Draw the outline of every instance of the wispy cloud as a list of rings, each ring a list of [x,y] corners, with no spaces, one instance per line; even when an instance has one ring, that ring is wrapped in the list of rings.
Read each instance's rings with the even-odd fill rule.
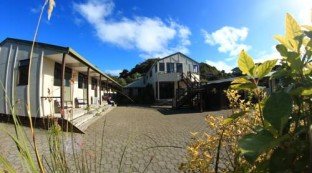
[[[224,53],[229,53],[230,57],[237,56],[242,49],[247,50],[245,51],[250,50],[251,46],[243,43],[241,42],[245,41],[248,35],[248,28],[244,27],[240,28],[236,28],[228,26],[225,26],[209,34],[206,30],[202,30],[202,33],[204,37],[206,45],[207,44],[213,46],[217,45],[218,47],[218,51]]]
[[[74,7],[77,12],[93,26],[99,39],[104,42],[113,44],[126,49],[136,49],[140,51],[142,57],[157,56],[174,52],[175,51],[180,51],[184,53],[189,53],[188,46],[191,44],[189,38],[191,34],[190,30],[186,26],[179,24],[173,20],[169,20],[166,22],[159,18],[152,18],[141,16],[134,17],[133,19],[123,17],[119,20],[114,17],[114,8],[115,4],[109,0],[104,1],[102,0],[89,0],[85,3],[74,4]]]

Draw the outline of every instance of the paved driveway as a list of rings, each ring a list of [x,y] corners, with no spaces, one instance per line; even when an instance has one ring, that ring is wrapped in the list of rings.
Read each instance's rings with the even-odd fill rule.
[[[172,112],[160,111],[154,108],[138,107],[117,107],[94,123],[86,130],[86,134],[79,134],[75,135],[75,139],[84,149],[87,153],[86,159],[93,161],[97,159],[95,162],[99,162],[100,148],[102,144],[101,139],[103,136],[103,159],[101,163],[104,168],[103,172],[117,172],[121,161],[122,168],[122,172],[178,172],[178,168],[180,163],[185,160],[185,151],[186,145],[190,138],[190,132],[201,131],[208,130],[204,121],[204,116],[209,113],[188,113],[172,114]],[[14,146],[8,144],[10,140],[0,131],[1,142],[0,148],[1,153],[5,153],[10,160],[15,160],[16,154],[7,153],[7,150],[14,150]],[[44,130],[37,130],[37,136],[39,144],[43,153],[48,152],[46,141],[46,135]],[[6,128],[11,128],[12,125],[0,124]],[[122,154],[124,159],[121,160]],[[222,113],[220,112],[212,112],[215,113]],[[104,136],[103,133],[103,126],[104,128]]]

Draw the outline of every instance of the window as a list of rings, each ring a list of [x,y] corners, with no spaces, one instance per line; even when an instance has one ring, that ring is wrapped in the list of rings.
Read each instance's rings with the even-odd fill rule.
[[[81,73],[79,73],[78,76],[78,88],[84,89],[87,88],[87,75],[85,75]]]
[[[183,64],[181,63],[176,63],[176,68],[178,73],[182,73],[183,71]]]
[[[54,72],[54,86],[61,86],[61,82],[62,74],[61,75],[62,71],[61,73],[62,69],[61,64],[57,63],[55,63]]]
[[[156,63],[154,68],[155,72],[156,74],[158,70],[157,66],[158,67]]]
[[[54,74],[54,86],[61,86],[62,74],[62,65],[58,63],[55,63]],[[72,70],[70,68],[66,67],[65,66],[64,82],[64,86],[70,86],[70,81],[72,77]]]
[[[159,63],[159,71],[165,71],[165,68],[164,63]]]
[[[101,90],[105,90],[106,86],[105,82],[103,80],[101,83]]]
[[[22,60],[19,62],[18,75],[18,85],[28,85],[28,74],[29,70],[28,72],[29,68],[29,59],[25,59],[27,60]]]
[[[167,67],[167,73],[173,73],[174,71],[174,63],[166,63]]]
[[[193,71],[194,73],[198,73],[199,69],[198,71],[198,65],[193,65]]]
[[[97,79],[93,78],[92,77],[91,84],[91,89],[94,90],[96,89],[97,85]]]

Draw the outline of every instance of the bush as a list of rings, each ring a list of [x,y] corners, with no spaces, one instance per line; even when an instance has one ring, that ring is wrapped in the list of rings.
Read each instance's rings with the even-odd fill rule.
[[[211,115],[207,116],[206,120],[208,125],[212,130],[205,133],[203,137],[196,134],[188,148],[188,161],[181,164],[180,169],[184,171],[198,172],[216,172],[220,171],[229,172],[311,172],[311,165],[312,161],[310,157],[311,149],[312,125],[311,127],[312,113],[312,102],[311,98],[312,92],[312,62],[311,58],[312,52],[312,26],[304,26],[300,27],[290,14],[286,14],[286,32],[285,36],[278,36],[274,37],[280,42],[276,47],[282,58],[281,63],[281,68],[276,71],[271,77],[280,81],[275,92],[267,96],[262,88],[258,86],[260,80],[269,74],[276,64],[278,60],[269,60],[257,66],[252,59],[245,51],[241,51],[238,61],[239,68],[245,76],[237,78],[233,81],[227,95],[231,103],[230,105],[233,111],[232,115],[228,117],[218,117]],[[256,102],[253,102],[249,99],[241,99],[237,91],[246,90],[252,97],[256,98]]]

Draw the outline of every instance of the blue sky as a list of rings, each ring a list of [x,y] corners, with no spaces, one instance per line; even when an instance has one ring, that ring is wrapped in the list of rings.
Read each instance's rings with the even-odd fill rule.
[[[200,62],[205,62],[216,67],[227,71],[236,66],[237,54],[241,49],[246,49],[258,62],[267,59],[279,57],[273,48],[277,42],[272,38],[276,34],[284,34],[284,14],[289,11],[300,23],[311,24],[311,18],[312,0],[260,0],[256,1],[242,0],[195,0],[191,1],[183,0],[130,0],[80,0],[66,1],[55,0],[56,4],[51,19],[48,21],[46,11],[39,29],[38,41],[59,45],[71,47],[107,73],[117,74],[122,68],[130,69],[136,64],[152,57],[162,57],[178,51],[182,52]],[[0,7],[1,13],[0,18],[2,22],[0,30],[0,40],[10,37],[32,40],[40,9],[45,0],[30,0],[24,1],[16,0],[0,1]]]

